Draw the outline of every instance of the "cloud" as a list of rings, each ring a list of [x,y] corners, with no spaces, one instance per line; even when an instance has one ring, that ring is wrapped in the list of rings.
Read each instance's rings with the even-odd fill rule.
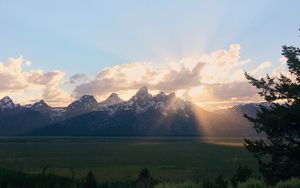
[[[247,64],[251,63],[251,59],[240,59],[240,52],[241,48],[239,44],[234,44],[229,46],[229,50],[223,49],[209,53],[205,53],[192,57],[185,57],[177,61],[172,61],[168,60],[161,62],[137,62],[118,65],[104,68],[92,79],[76,86],[73,93],[76,97],[86,94],[92,94],[99,98],[102,98],[112,92],[126,93],[126,96],[120,95],[124,98],[133,95],[135,91],[146,84],[151,91],[155,91],[176,92],[177,95],[198,104],[204,104],[214,106],[215,109],[225,105],[230,105],[237,103],[260,101],[261,99],[257,94],[257,90],[244,78],[244,71]],[[248,70],[251,74],[258,75],[264,74],[265,71],[273,65],[270,61],[265,61],[253,69]],[[273,74],[280,72],[285,68],[283,64],[273,70]],[[131,92],[131,95],[127,94]]]
[[[201,77],[200,73],[202,69],[205,65],[205,63],[199,63],[195,65],[192,70],[186,69],[188,68],[183,67],[179,70],[172,70],[167,73],[163,78],[162,80],[157,83],[150,85],[150,89],[151,88],[158,90],[162,90],[165,91],[170,92],[182,89],[188,89],[196,86],[201,85]]]
[[[65,74],[64,72],[59,71],[45,72],[41,70],[36,70],[32,71],[28,72],[30,73],[26,73],[27,77],[29,83],[41,85],[56,85],[61,81]]]
[[[6,63],[0,63],[0,78],[2,82],[0,86],[0,95],[13,95],[21,100],[25,98],[30,101],[42,98],[53,105],[65,106],[74,98],[80,97],[85,94],[93,94],[99,101],[103,99],[113,92],[117,92],[122,98],[127,99],[131,97],[140,87],[147,85],[151,93],[160,91],[171,92],[176,92],[177,95],[185,99],[201,105],[207,108],[215,109],[234,104],[260,101],[261,99],[257,94],[257,90],[244,78],[244,70],[258,77],[263,76],[271,67],[270,76],[276,76],[283,74],[288,75],[286,64],[286,59],[280,57],[278,66],[274,65],[268,61],[263,62],[253,69],[247,69],[249,63],[252,63],[250,59],[240,59],[241,47],[239,44],[233,44],[227,49],[222,49],[214,51],[210,53],[203,53],[196,56],[190,56],[175,60],[166,60],[159,62],[131,62],[103,68],[93,77],[88,77],[82,73],[75,74],[64,81],[65,72],[59,71],[46,71],[38,69],[30,69],[31,62],[23,59],[23,57],[17,58],[10,58]],[[27,66],[30,71],[24,71],[22,66]]]
[[[263,71],[267,70],[266,69],[271,67],[272,65],[272,63],[268,61],[261,63],[257,68],[252,71],[251,70],[251,74],[255,75],[263,73]]]
[[[183,92],[179,95],[205,108],[206,109],[213,110],[227,107],[227,108],[235,104],[243,103],[256,102],[263,101],[257,94],[258,90],[246,81],[236,81],[234,82],[222,83],[206,84],[196,87],[190,89]]]
[[[26,102],[33,100],[36,98],[40,97],[54,105],[59,105],[65,101],[70,101],[70,95],[68,94],[60,88],[60,84],[65,74],[64,72],[60,71],[52,71],[46,72],[40,69],[27,71],[23,71],[23,66],[30,66],[31,62],[23,59],[23,56],[18,58],[11,58],[5,63],[0,62],[0,78],[1,82],[0,87],[0,95],[12,95],[19,99],[19,101]],[[27,93],[31,93],[31,96],[28,96]],[[51,101],[56,101],[55,103]]]
[[[239,61],[240,45],[236,44],[230,46],[230,50],[220,50],[207,54],[202,54],[196,57],[187,57],[175,62],[173,61],[167,61],[158,63],[146,62],[136,62],[113,66],[104,68],[96,75],[94,79],[79,85],[73,90],[76,97],[87,93],[100,96],[108,92],[114,92],[122,90],[137,89],[144,85],[148,85],[150,89],[157,90],[171,91],[190,88],[200,85],[202,80],[203,81],[209,82],[209,79],[216,79],[222,81],[229,79],[228,75],[221,77],[222,74],[216,74],[216,70],[222,73],[227,72],[235,66],[247,63],[248,60]],[[229,77],[236,76],[236,72]],[[239,75],[243,74],[240,70]]]
[[[0,81],[1,79],[0,90],[3,91],[10,91],[12,92],[21,89],[26,89],[24,88],[28,87],[28,83],[26,80],[26,76],[22,71],[22,66],[23,60],[20,56],[20,58],[13,59],[15,58],[11,58],[6,62],[8,63],[0,63]]]
[[[207,88],[208,91],[211,96],[215,98],[215,100],[219,101],[223,101],[235,99],[242,100],[251,98],[256,96],[257,95],[257,91],[255,87],[251,86],[248,82],[244,81],[235,81],[237,82],[224,83],[220,84],[216,84],[206,85],[205,88]]]
[[[32,62],[30,61],[25,61],[25,63],[27,66],[31,66],[32,64]]]
[[[107,67],[103,69],[92,79],[75,87],[74,91],[74,95],[78,97],[85,94],[92,94],[99,98],[111,92],[122,92],[136,90],[144,85],[148,86],[150,90],[171,92],[175,91],[187,99],[192,99],[189,96],[189,92],[200,86],[216,96],[223,94],[227,96],[235,95],[236,91],[226,91],[233,87],[237,91],[241,86],[240,81],[242,81],[248,88],[250,85],[246,83],[242,66],[250,62],[250,59],[240,60],[240,44],[234,44],[229,46],[229,50],[218,50],[211,53],[205,53],[195,57],[186,57],[176,61],[171,61],[167,60],[163,62],[137,62]]]
[[[64,106],[68,105],[72,100],[72,98],[69,93],[62,89],[56,85],[49,85],[44,89],[43,93],[42,98],[46,101],[52,104],[55,104],[59,106],[63,105]]]
[[[100,71],[96,77],[92,80],[85,83],[79,85],[75,88],[74,92],[77,97],[86,94],[92,94],[98,96],[104,95],[109,92],[114,92],[128,90],[133,90],[138,89],[144,85],[147,85],[150,89],[154,90],[158,90],[171,91],[199,85],[200,77],[200,72],[205,63],[198,63],[191,69],[185,66],[176,67],[174,66],[156,65],[149,63],[129,63],[127,64],[119,65],[111,67],[108,67]]]
[[[70,84],[75,84],[82,81],[86,81],[87,80],[87,76],[85,74],[79,73],[77,74],[75,74],[70,77],[65,83]]]

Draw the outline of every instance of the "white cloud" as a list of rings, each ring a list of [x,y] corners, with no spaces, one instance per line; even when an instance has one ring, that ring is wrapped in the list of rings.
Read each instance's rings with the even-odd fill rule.
[[[22,57],[18,58],[12,58],[4,63],[0,63],[0,78],[2,83],[0,86],[0,95],[12,95],[21,100],[25,98],[29,101],[42,98],[54,105],[67,105],[72,99],[70,94],[65,90],[74,88],[72,96],[77,97],[86,94],[91,94],[101,100],[113,92],[119,93],[122,98],[127,99],[131,97],[140,87],[147,85],[151,92],[165,91],[166,92],[174,92],[185,99],[190,100],[195,103],[205,105],[205,107],[219,108],[237,103],[243,103],[261,100],[257,94],[257,90],[246,81],[244,74],[245,69],[250,73],[256,76],[263,76],[272,65],[272,63],[268,61],[263,62],[252,70],[247,70],[247,64],[251,63],[250,59],[240,59],[240,52],[241,48],[239,44],[232,44],[227,50],[223,49],[208,53],[199,54],[198,56],[186,57],[176,61],[172,60],[166,60],[162,62],[134,62],[107,67],[103,69],[93,78],[89,78],[84,74],[81,73],[72,75],[69,79],[63,81],[65,73],[61,71],[45,71],[37,69],[26,71],[23,70],[23,65],[28,66],[32,65],[30,61],[25,61]],[[280,64],[271,71],[270,76],[277,76],[282,73],[288,74],[286,66],[286,59],[280,58]]]
[[[1,82],[0,87],[0,93],[2,96],[7,95],[16,97],[18,101],[26,103],[30,101],[35,100],[35,98],[41,97],[51,104],[55,105],[59,105],[63,102],[67,101],[68,103],[70,100],[70,95],[65,92],[60,88],[60,84],[65,74],[64,72],[58,71],[53,71],[45,72],[42,70],[37,70],[23,71],[23,65],[30,66],[31,62],[23,59],[23,57],[18,58],[11,58],[5,63],[0,62],[0,78]],[[28,95],[29,92],[32,95]]]
[[[23,89],[27,87],[28,85],[27,81],[26,80],[26,75],[24,75],[22,71],[22,66],[23,60],[21,57],[15,59],[11,58],[6,62],[8,63],[0,63],[0,81],[1,79],[0,90],[3,91],[15,91],[19,89]]]
[[[255,75],[259,74],[258,75],[262,73],[264,73],[262,72],[266,70],[266,69],[271,67],[272,65],[273,64],[269,61],[268,61],[261,63],[257,68],[252,71],[251,70],[251,74]]]
[[[240,59],[240,50],[241,48],[239,44],[232,44],[227,51],[223,49],[208,53],[204,53],[194,57],[186,57],[176,61],[167,60],[163,62],[140,62],[130,63],[104,68],[92,79],[75,87],[74,92],[75,97],[85,94],[92,94],[102,99],[110,93],[115,92],[121,93],[121,96],[125,99],[133,95],[135,91],[143,85],[147,85],[151,91],[160,91],[173,92],[182,97],[198,104],[203,104],[207,107],[217,108],[238,103],[243,103],[263,100],[257,94],[257,90],[245,79],[244,72],[247,66],[251,61],[250,59]],[[273,64],[269,61],[265,61],[252,70],[247,70],[252,74],[258,76],[264,75],[265,73]],[[273,70],[272,74],[274,75],[286,70],[283,57],[282,64]],[[122,96],[122,93],[126,93],[126,95]]]
[[[32,62],[30,61],[25,61],[25,63],[27,66],[31,66],[32,64]]]
[[[254,97],[257,91],[244,79],[244,65],[250,62],[250,59],[240,60],[240,45],[236,44],[230,46],[229,50],[220,50],[207,54],[201,54],[195,57],[186,57],[176,61],[171,61],[167,60],[163,62],[156,63],[150,62],[140,62],[130,63],[104,68],[95,76],[95,78],[77,86],[74,90],[74,95],[78,97],[84,94],[92,94],[99,98],[102,98],[112,92],[119,92],[123,93],[127,91],[128,98],[128,91],[132,91],[131,95],[133,95],[135,90],[144,85],[148,86],[150,90],[155,91],[159,90],[169,92],[175,92],[182,97],[191,101],[198,103],[206,99],[211,101],[230,100],[237,98],[241,100],[249,100]],[[266,62],[256,68],[255,72],[261,71],[267,68],[271,64]],[[126,98],[126,96],[121,97]]]
[[[170,92],[182,89],[188,89],[196,86],[201,85],[201,71],[205,65],[205,63],[199,63],[194,66],[191,71],[188,68],[184,67],[178,70],[171,70],[166,74],[164,75],[162,80],[161,80],[157,83],[151,84],[150,86],[152,89],[161,90],[165,91]]]
[[[173,67],[169,65],[164,65],[160,64],[156,65],[149,63],[127,63],[129,64],[119,65],[115,66],[106,68],[100,71],[96,77],[92,80],[88,82],[82,84],[76,87],[74,91],[76,96],[79,96],[85,94],[91,94],[95,95],[99,97],[105,95],[109,92],[114,92],[130,90],[134,90],[146,85],[152,90],[158,90],[171,91],[181,89],[186,89],[187,87],[191,87],[199,85],[200,77],[200,72],[205,63],[198,63],[191,69],[185,66]]]

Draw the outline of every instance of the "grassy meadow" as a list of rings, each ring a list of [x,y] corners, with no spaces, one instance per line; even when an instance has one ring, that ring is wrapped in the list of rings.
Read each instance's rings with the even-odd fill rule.
[[[0,138],[0,168],[19,170],[32,173],[40,173],[47,164],[48,167],[47,172],[52,172],[59,175],[70,176],[73,168],[76,177],[84,177],[89,170],[93,171],[98,180],[122,180],[126,179],[131,180],[136,178],[142,168],[147,167],[154,178],[164,181],[170,181],[174,182],[181,181],[208,178],[213,178],[221,174],[225,177],[230,177],[239,164],[248,166],[256,170],[256,163],[252,156],[242,147],[242,138],[210,138],[206,139],[181,137],[179,138],[152,138],[148,137],[132,138],[85,138],[81,137],[29,138],[22,137],[20,138]]]

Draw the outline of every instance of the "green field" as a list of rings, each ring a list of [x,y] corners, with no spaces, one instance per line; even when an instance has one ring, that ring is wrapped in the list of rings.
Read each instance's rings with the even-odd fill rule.
[[[85,176],[88,170],[93,170],[99,180],[111,180],[132,179],[136,178],[141,169],[147,167],[154,178],[162,180],[179,181],[190,179],[214,177],[222,173],[226,177],[231,175],[239,164],[246,165],[254,169],[257,167],[255,161],[252,157],[241,145],[241,139],[233,138],[228,139],[214,138],[209,139],[189,138],[83,138],[70,138],[66,137],[62,138],[0,138],[0,167],[5,168],[26,171],[24,172],[40,173],[45,165],[49,166],[48,172],[53,172],[60,175],[70,176],[71,167],[75,170],[76,177]]]

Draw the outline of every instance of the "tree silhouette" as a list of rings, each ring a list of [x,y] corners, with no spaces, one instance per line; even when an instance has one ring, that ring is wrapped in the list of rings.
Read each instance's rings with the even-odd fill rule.
[[[237,187],[237,185],[238,183],[247,181],[250,177],[251,178],[253,173],[251,169],[250,169],[246,166],[241,166],[239,165],[236,171],[233,175],[233,176],[230,180],[232,185],[234,186],[232,187]]]
[[[149,170],[147,168],[143,168],[145,169],[142,169],[139,175],[137,180],[136,181],[136,186],[134,187],[139,188],[152,188],[154,184],[154,181],[150,174]]]
[[[85,185],[84,187],[87,188],[97,188],[97,182],[95,177],[92,171],[89,171],[86,178]]]
[[[268,74],[265,78],[257,79],[247,73],[245,75],[248,81],[259,90],[259,94],[267,101],[269,105],[261,105],[256,118],[253,118],[246,115],[244,116],[254,123],[254,127],[258,133],[263,133],[267,138],[252,141],[246,139],[244,144],[247,149],[254,154],[254,157],[258,159],[259,169],[263,176],[267,182],[273,184],[281,180],[288,179],[292,177],[300,177],[300,59],[299,61],[300,50],[298,47],[290,46],[282,46],[282,54],[287,60],[287,67],[289,72],[289,76],[281,74],[279,77],[270,77]]]

